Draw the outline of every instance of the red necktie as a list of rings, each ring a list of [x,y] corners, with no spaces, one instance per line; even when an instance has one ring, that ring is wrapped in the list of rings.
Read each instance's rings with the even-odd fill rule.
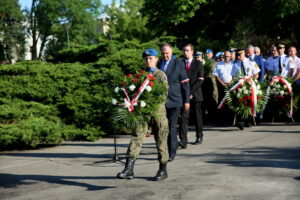
[[[190,64],[188,60],[186,62],[186,71],[189,72],[190,68]]]

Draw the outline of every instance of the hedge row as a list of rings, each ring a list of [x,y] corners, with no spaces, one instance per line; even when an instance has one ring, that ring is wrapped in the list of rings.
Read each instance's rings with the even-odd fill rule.
[[[37,144],[50,143],[59,144],[62,140],[79,139],[95,140],[111,130],[108,115],[109,109],[108,105],[111,101],[110,97],[111,91],[107,80],[113,80],[122,75],[122,70],[117,67],[98,69],[96,65],[81,64],[77,63],[67,64],[53,64],[38,62],[25,62],[12,65],[0,65],[0,148],[17,147],[36,146]]]

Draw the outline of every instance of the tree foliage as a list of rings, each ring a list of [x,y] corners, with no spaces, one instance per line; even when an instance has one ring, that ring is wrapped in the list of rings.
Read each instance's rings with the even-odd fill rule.
[[[107,34],[109,37],[120,41],[138,39],[136,40],[146,41],[153,37],[153,32],[146,28],[147,18],[142,15],[140,11],[143,6],[143,0],[129,0],[125,1],[121,1],[117,6],[116,1],[112,1],[111,5],[105,7],[105,11],[109,17],[109,21],[108,25],[110,28]]]
[[[191,42],[198,45],[203,48],[211,47],[221,49],[229,47],[227,46],[248,44],[260,38],[270,38],[263,45],[270,45],[266,43],[272,41],[284,40],[295,45],[299,45],[300,38],[299,29],[299,23],[295,19],[299,18],[300,10],[300,2],[293,0],[282,0],[268,1],[258,0],[252,1],[248,0],[244,1],[229,0],[225,1],[221,0],[193,1],[184,0],[164,1],[155,1],[145,0],[144,8],[142,10],[143,15],[148,16],[148,27],[155,27],[156,35],[174,35],[184,42]]]
[[[7,0],[5,1],[0,1],[0,61],[9,60],[16,56],[20,59],[22,57],[24,50],[24,36],[22,23],[24,16],[21,11],[20,4],[19,6],[18,0]]]
[[[65,1],[58,0],[32,0],[32,5],[30,10],[27,10],[27,14],[29,25],[29,31],[33,39],[33,43],[31,51],[32,53],[32,59],[40,59],[41,57],[47,41],[51,40],[51,47],[55,50],[68,46],[68,41],[67,36],[69,35],[70,44],[92,44],[98,39],[97,30],[97,24],[96,17],[99,13],[100,1],[94,0],[63,0]],[[38,40],[41,40],[41,48],[38,55]]]

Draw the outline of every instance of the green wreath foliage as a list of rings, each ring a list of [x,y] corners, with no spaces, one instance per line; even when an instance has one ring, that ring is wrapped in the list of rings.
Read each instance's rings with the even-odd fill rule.
[[[112,92],[112,100],[111,104],[112,108],[112,121],[117,129],[125,129],[133,130],[137,124],[142,123],[149,123],[156,116],[159,106],[165,103],[167,94],[167,89],[166,84],[157,81],[153,76],[149,76],[149,74],[143,70],[135,74],[128,74],[115,81],[115,87]],[[139,98],[136,105],[134,107],[134,111],[129,112],[124,101],[126,97],[125,93],[121,88],[125,89],[131,101],[144,81],[145,79],[149,79],[150,82]]]

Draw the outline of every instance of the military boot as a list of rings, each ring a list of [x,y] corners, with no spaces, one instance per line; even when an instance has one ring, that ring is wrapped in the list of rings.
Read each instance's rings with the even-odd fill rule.
[[[166,168],[167,167],[167,163],[160,163],[159,169],[156,176],[155,177],[155,181],[161,181],[167,178],[168,176]]]
[[[134,175],[133,169],[134,167],[135,160],[130,158],[127,158],[125,166],[125,169],[121,172],[117,174],[117,178],[124,179],[133,179]]]

